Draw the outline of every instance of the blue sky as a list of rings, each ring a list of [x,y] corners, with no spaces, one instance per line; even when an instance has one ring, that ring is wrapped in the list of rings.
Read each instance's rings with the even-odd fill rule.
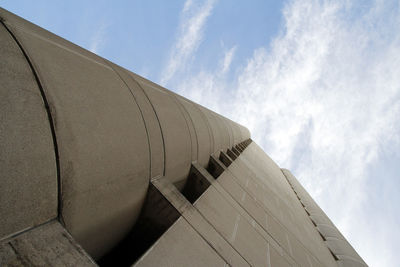
[[[1,6],[57,34],[120,65],[167,87],[248,127],[254,140],[281,166],[291,170],[370,266],[398,266],[400,211],[400,77],[400,5],[398,1],[340,1],[293,0],[289,1],[230,1],[226,0],[180,1],[31,1],[2,0]]]

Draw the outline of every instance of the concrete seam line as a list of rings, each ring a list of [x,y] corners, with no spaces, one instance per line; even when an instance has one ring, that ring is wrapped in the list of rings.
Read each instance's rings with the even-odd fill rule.
[[[60,166],[59,153],[56,134],[53,117],[52,118],[50,107],[44,91],[43,84],[40,79],[37,71],[34,66],[33,62],[24,48],[21,42],[17,39],[15,35],[9,27],[8,28],[6,24],[2,19],[1,23],[9,33],[21,51],[27,62],[31,70],[37,84],[44,104],[48,119],[50,127],[53,143],[56,165],[57,185],[57,189],[58,193],[57,196],[58,200],[57,207],[57,214],[58,219],[63,226],[65,225],[62,215],[62,186],[61,181]]]
[[[234,178],[237,183],[248,195],[253,196],[251,195],[253,194],[249,193],[248,189],[241,184],[240,183],[238,180],[238,179],[231,171],[227,170]],[[264,205],[258,202],[260,201],[256,201],[257,204],[269,215],[276,220],[279,221],[273,214],[270,214],[270,211],[266,208],[263,206]],[[282,246],[270,233],[259,224],[264,231],[280,246]],[[291,233],[286,227],[285,225],[281,224],[280,225]],[[241,207],[244,209],[239,202],[236,201],[239,205]],[[288,255],[294,262],[294,259],[292,259],[292,255]],[[232,195],[231,196],[229,192],[227,192],[230,197],[233,198]],[[248,215],[253,219],[254,219],[250,214]],[[268,242],[268,240],[266,240],[263,236],[263,238]],[[299,241],[303,246],[304,248],[304,245]],[[308,251],[307,247],[306,250]]]
[[[208,119],[199,106],[198,107],[196,103],[193,103],[193,106],[198,110],[200,115],[205,123],[206,124],[210,140],[210,145],[209,154],[211,155],[213,153],[214,149],[214,137],[212,131],[211,126],[208,120]]]
[[[176,95],[172,94],[171,95],[176,99],[176,103],[177,101],[179,106],[180,105],[186,113],[190,120],[191,124],[192,124],[196,140],[196,148],[197,146],[196,153],[196,159],[198,162],[199,158],[199,144],[198,137],[194,122],[188,110],[187,109],[178,98]],[[189,134],[192,142],[192,136],[190,132],[190,128],[188,124],[190,124],[186,121],[186,117],[184,116],[189,132]],[[193,147],[191,147],[191,155],[193,152]],[[192,105],[192,104],[188,102],[188,103]],[[192,160],[193,162],[193,159]]]
[[[23,229],[23,230],[16,232],[15,232],[0,239],[0,243],[6,243],[15,238],[25,233],[35,229],[44,225],[50,224],[51,223],[57,220],[54,218],[53,218],[49,220],[37,225]],[[66,230],[65,226],[64,229]],[[67,232],[69,233],[68,230]]]
[[[189,115],[189,117],[193,125],[195,131],[193,132],[195,132],[197,148],[197,161],[199,161],[200,154],[199,143],[199,136],[196,129],[195,124],[193,120],[192,116],[190,116],[188,109],[184,107],[183,103],[182,105]],[[183,101],[185,101],[191,105],[194,106],[194,104],[188,101],[185,100],[187,99],[183,99]],[[200,115],[200,110],[199,113]],[[200,116],[201,118],[201,115]]]
[[[174,101],[178,108],[178,109],[182,116],[184,120],[189,134],[190,142],[190,153],[191,161],[195,160],[193,159],[192,158],[193,148],[192,146],[193,140],[189,125],[189,123],[185,115],[185,111],[186,113],[186,114],[190,119],[192,123],[193,129],[196,135],[196,131],[192,120],[191,119],[190,115],[186,109],[184,107],[182,103],[180,103],[180,102],[175,95],[168,92],[168,94],[173,101]],[[196,138],[196,142],[197,144],[197,140]],[[196,154],[197,156],[197,153]],[[197,161],[197,158],[196,159]]]
[[[165,176],[166,162],[166,158],[165,143],[163,131],[158,115],[155,108],[148,95],[143,88],[140,83],[136,79],[132,77],[132,81],[133,79],[139,87],[141,89],[148,100],[153,110],[156,117],[157,121],[158,122],[161,134],[163,146],[163,176]]]
[[[238,255],[245,261],[250,265],[248,266],[252,266],[244,256],[238,251],[236,247],[233,246],[233,245],[227,237],[223,236],[217,229],[204,215],[196,206],[193,206],[204,220],[219,234],[222,239],[226,241],[229,246],[231,246],[232,249],[237,252]]]
[[[200,106],[198,108],[205,119],[206,122],[209,128],[209,135],[210,133],[212,147],[210,149],[210,155],[214,153],[215,151],[215,146],[216,146],[215,142],[215,138],[212,126],[209,118],[205,112],[204,110],[206,110],[208,112],[204,107]]]
[[[105,60],[103,59],[106,65],[109,65],[110,67],[113,71],[125,85],[126,87],[129,91],[132,96],[134,101],[138,108],[140,112],[145,129],[147,137],[148,148],[149,152],[149,181],[150,181],[152,173],[152,172],[151,147],[150,138],[146,123],[142,110],[142,109],[138,103],[134,94],[131,89],[126,82],[121,76],[117,70],[115,70],[115,68]]]
[[[230,259],[227,259],[219,252],[215,246],[200,233],[198,229],[195,228],[183,214],[181,216],[188,224],[199,236],[218,256],[225,261],[225,265],[223,266],[226,266],[227,262]],[[239,256],[243,258],[239,253],[238,254]],[[230,245],[229,243],[226,244]],[[217,233],[219,234],[218,231]]]

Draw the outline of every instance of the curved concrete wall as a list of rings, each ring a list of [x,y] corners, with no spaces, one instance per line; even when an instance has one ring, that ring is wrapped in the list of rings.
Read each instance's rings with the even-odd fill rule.
[[[100,257],[122,239],[135,223],[145,198],[149,182],[152,178],[163,176],[177,184],[184,184],[189,172],[192,161],[198,161],[203,167],[207,166],[210,155],[232,147],[250,137],[250,133],[246,128],[153,83],[20,18],[0,8],[1,23],[0,28],[0,79],[1,125],[0,174],[1,178],[0,197],[0,239],[58,217],[75,239],[95,258]]]
[[[54,152],[52,135],[42,97],[34,76],[26,59],[11,36],[4,27],[0,25],[0,144],[0,238],[4,237],[41,223],[57,216],[57,176],[56,157]]]

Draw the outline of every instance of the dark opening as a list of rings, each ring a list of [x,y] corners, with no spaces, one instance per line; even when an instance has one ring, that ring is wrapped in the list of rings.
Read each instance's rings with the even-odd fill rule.
[[[311,218],[311,221],[316,228],[317,226],[317,225]]]
[[[130,233],[115,247],[98,261],[99,266],[130,266],[136,262],[167,230],[180,216],[179,212],[175,209],[155,187],[150,183],[146,199],[141,212],[137,221]]]
[[[210,182],[200,173],[192,166],[186,183],[184,187],[181,191],[181,192],[192,205],[205,191],[210,185]]]
[[[230,160],[229,158],[224,152],[221,152],[219,158],[219,159],[227,168],[232,162],[231,158]]]
[[[336,261],[338,261],[339,260],[335,254],[328,248],[331,254],[335,260]]]
[[[326,241],[326,238],[317,230],[319,234],[323,240],[324,241]]]
[[[234,152],[236,156],[239,156],[241,154],[240,151],[239,151],[234,147],[232,147],[232,151]]]
[[[207,171],[211,174],[212,178],[213,176],[216,180],[224,171],[225,170],[223,166],[221,166],[219,162],[212,156],[211,156],[207,167]]]
[[[236,149],[241,153],[243,152],[242,148],[238,145],[236,145]]]
[[[233,160],[236,160],[237,156],[235,153],[233,153],[229,148],[227,151],[228,156]]]

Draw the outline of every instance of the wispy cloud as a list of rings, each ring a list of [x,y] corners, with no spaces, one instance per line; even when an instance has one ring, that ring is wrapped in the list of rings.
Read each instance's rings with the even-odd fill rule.
[[[182,71],[186,67],[188,62],[196,51],[202,41],[204,29],[207,19],[210,15],[215,4],[215,0],[207,0],[201,4],[191,0],[187,0],[182,11],[178,37],[175,43],[171,50],[168,62],[161,75],[161,79],[160,83],[163,85],[167,84],[170,80],[177,72]]]
[[[384,251],[400,237],[398,233],[389,240],[372,241],[374,235],[370,229],[379,229],[380,233],[387,236],[388,230],[383,230],[372,216],[371,211],[378,216],[379,211],[366,208],[368,201],[367,186],[375,186],[369,182],[368,168],[380,160],[380,152],[391,146],[399,147],[400,87],[400,40],[398,34],[389,34],[399,30],[399,7],[378,1],[361,12],[354,3],[335,1],[292,1],[284,10],[286,26],[282,34],[273,41],[270,51],[263,47],[257,50],[240,76],[236,93],[238,112],[230,115],[250,127],[255,140],[282,166],[290,167],[365,259],[373,266],[389,266],[394,263],[397,256],[393,253],[383,257],[375,251]],[[383,202],[379,205],[394,205]],[[375,180],[375,184],[384,182]],[[394,222],[387,221],[387,226]]]
[[[237,48],[238,47],[234,46],[233,47],[226,51],[225,52],[224,57],[221,63],[222,68],[221,69],[222,74],[224,74],[228,72],[229,70]]]
[[[202,70],[197,73],[192,73],[189,75],[180,75],[179,80],[174,83],[174,90],[180,94],[219,113],[227,113],[223,111],[229,109],[228,105],[224,105],[220,103],[226,103],[228,99],[233,99],[228,89],[230,84],[228,81],[228,76],[232,61],[234,58],[237,46],[232,47],[227,49],[223,47],[222,55],[215,69]]]
[[[222,74],[228,70],[235,48],[224,54],[218,71],[212,70],[191,73],[175,87],[183,94],[249,127],[253,137],[279,165],[291,169],[370,266],[394,266],[397,258],[396,243],[400,236],[399,231],[393,231],[397,218],[381,213],[380,206],[393,211],[396,204],[390,197],[376,199],[370,204],[369,188],[388,183],[383,176],[378,180],[369,176],[369,169],[374,165],[384,166],[383,151],[400,149],[400,37],[398,33],[400,26],[400,4],[390,1],[333,1],[295,0],[288,2],[283,11],[285,25],[281,32],[270,45],[255,50],[245,67],[234,70],[239,75],[235,84],[229,84]],[[171,74],[175,73],[177,63],[172,63]],[[178,56],[179,62],[188,56]],[[379,234],[380,238],[375,238],[374,232]],[[219,101],[223,95],[226,101]]]
[[[90,39],[89,50],[90,51],[94,53],[99,53],[106,41],[107,28],[108,28],[106,23],[102,22],[96,30],[92,35]]]

